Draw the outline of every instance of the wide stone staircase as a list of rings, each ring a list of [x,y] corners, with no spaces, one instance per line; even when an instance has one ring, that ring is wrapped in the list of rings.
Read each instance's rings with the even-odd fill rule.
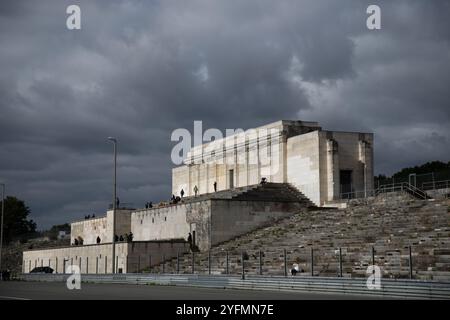
[[[366,277],[367,266],[372,265],[372,249],[374,254],[375,264],[381,267],[382,277],[406,278],[410,275],[409,250],[411,246],[413,277],[421,279],[450,280],[450,217],[449,200],[437,201],[419,200],[403,196],[393,197],[391,201],[385,197],[375,197],[372,201],[356,202],[345,209],[309,208],[267,227],[254,231],[214,247],[208,252],[198,252],[185,254],[153,267],[150,272],[218,274],[242,274],[242,257],[244,257],[245,274],[284,275],[289,272],[293,264],[297,263],[302,271],[299,275],[310,275],[312,270],[314,275],[327,276],[336,276],[340,274],[339,249],[341,250],[342,276],[347,277]],[[233,197],[253,197],[254,188],[250,187],[244,192],[233,195]],[[292,186],[285,186],[287,194]],[[263,185],[255,188],[264,188],[271,187]],[[310,267],[313,259],[313,271]]]
[[[315,206],[305,195],[292,185],[287,183],[271,183],[266,183],[253,185],[220,191],[212,193],[203,194],[196,196],[185,197],[182,201],[187,203],[190,202],[200,201],[212,199],[223,199],[247,201],[265,201],[288,202],[299,202],[308,207],[313,207]]]

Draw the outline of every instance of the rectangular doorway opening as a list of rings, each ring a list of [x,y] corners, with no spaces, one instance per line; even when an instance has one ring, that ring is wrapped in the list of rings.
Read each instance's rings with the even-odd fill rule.
[[[350,198],[352,197],[351,192],[353,191],[352,188],[353,185],[352,180],[352,170],[340,170],[340,188],[341,198]]]
[[[230,189],[234,188],[234,170],[229,170],[229,187]]]

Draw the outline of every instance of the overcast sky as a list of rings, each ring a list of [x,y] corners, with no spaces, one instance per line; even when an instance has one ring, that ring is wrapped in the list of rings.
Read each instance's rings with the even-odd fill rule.
[[[95,213],[101,215],[112,197],[112,147],[105,138],[113,135],[119,139],[119,198],[142,207],[146,201],[156,201],[170,197],[172,166],[170,152],[175,143],[169,139],[175,128],[193,129],[193,120],[202,120],[204,128],[249,128],[281,119],[296,119],[318,121],[324,129],[375,132],[375,173],[390,174],[401,168],[433,160],[450,161],[450,1],[395,1],[241,0],[81,1],[43,0],[37,1],[1,0],[0,6],[0,180],[7,183],[7,195],[14,195],[26,201],[40,229]],[[370,3],[381,6],[381,30],[371,31],[366,28],[366,8]],[[81,6],[81,30],[68,30],[66,9],[71,3]]]

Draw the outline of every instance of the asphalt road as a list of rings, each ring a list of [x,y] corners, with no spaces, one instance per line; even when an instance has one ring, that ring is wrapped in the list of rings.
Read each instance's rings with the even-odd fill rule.
[[[189,287],[141,285],[115,284],[103,284],[81,283],[81,290],[69,290],[64,282],[29,282],[7,281],[5,282],[0,282],[0,300],[102,300],[125,300],[129,299],[138,300],[244,300],[306,300],[329,299],[368,299],[366,297],[332,294],[326,294],[302,292],[295,293],[272,291],[239,290],[225,289],[220,289]]]

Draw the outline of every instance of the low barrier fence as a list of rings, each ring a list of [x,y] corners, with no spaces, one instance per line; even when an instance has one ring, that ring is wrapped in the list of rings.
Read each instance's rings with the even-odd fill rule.
[[[366,277],[368,267],[374,265],[380,267],[381,276],[385,278],[403,279],[450,280],[450,249],[431,249],[434,243],[438,244],[441,236],[447,236],[450,230],[436,230],[436,234],[427,238],[419,239],[417,247],[407,246],[402,248],[379,245],[371,247],[314,248],[309,246],[283,247],[280,243],[280,249],[251,250],[239,251],[239,249],[207,252],[194,252],[186,254],[179,253],[173,258],[167,258],[163,255],[159,256],[146,255],[116,256],[116,269],[118,273],[200,274],[253,275],[288,276],[294,274],[300,275],[338,277]],[[65,259],[63,266],[78,265],[82,274],[107,274],[111,272],[111,262],[107,256],[100,259],[88,259],[84,257]],[[52,259],[44,259],[24,262],[28,266],[24,273],[34,268],[50,266],[55,274],[64,273],[65,268],[54,268],[57,263],[57,258]],[[367,235],[366,242],[376,242],[376,240]]]
[[[298,292],[309,292],[343,294],[362,296],[379,296],[405,298],[450,299],[450,283],[446,282],[409,280],[382,279],[378,289],[367,287],[367,279],[355,279],[320,277],[276,277],[248,276],[244,279],[234,276],[206,275],[169,275],[147,274],[118,274],[114,275],[81,275],[81,282],[100,283],[145,284],[206,287],[211,288],[244,289]],[[69,275],[59,274],[23,274],[19,278],[26,281],[48,281],[63,282],[67,281]]]

